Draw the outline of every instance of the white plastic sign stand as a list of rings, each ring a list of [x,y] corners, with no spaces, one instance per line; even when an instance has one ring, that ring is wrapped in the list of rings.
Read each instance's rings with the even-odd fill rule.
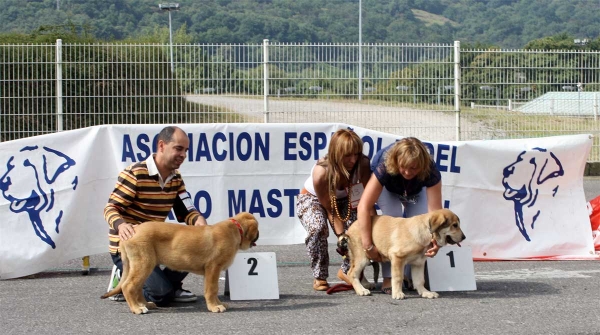
[[[475,279],[472,253],[471,248],[466,246],[461,247],[455,246],[445,246],[440,249],[435,257],[427,259],[427,265],[430,291],[471,291],[477,289]]]
[[[262,252],[258,253],[237,253],[234,261],[227,271],[225,289],[230,295],[230,300],[256,300],[279,299],[279,292],[276,257],[275,252]]]

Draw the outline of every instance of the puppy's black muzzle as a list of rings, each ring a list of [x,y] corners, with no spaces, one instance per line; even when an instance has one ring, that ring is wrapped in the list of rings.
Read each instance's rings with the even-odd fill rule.
[[[461,246],[460,243],[462,241],[467,238],[466,237],[463,233],[460,241],[455,241],[450,237],[452,236],[447,235],[446,238],[446,243],[451,245],[455,245],[455,244],[459,246],[459,247]]]
[[[251,246],[252,247],[256,246],[256,242],[259,238],[259,232],[257,232],[257,234],[256,238],[252,241]]]

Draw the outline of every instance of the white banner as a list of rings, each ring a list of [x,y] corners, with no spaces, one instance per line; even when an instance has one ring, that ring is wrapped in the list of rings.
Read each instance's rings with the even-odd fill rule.
[[[464,245],[471,245],[475,259],[595,258],[592,236],[583,188],[583,172],[592,142],[588,134],[534,139],[454,142],[426,142],[442,174],[444,206],[458,213],[467,238]],[[3,219],[0,232],[0,279],[7,279],[35,273],[75,258],[108,251],[108,226],[103,217],[103,209],[114,186],[119,172],[128,165],[145,159],[154,151],[152,143],[163,125],[120,125],[95,127],[0,143],[0,214]],[[252,212],[259,219],[261,234],[259,245],[302,244],[306,234],[295,215],[295,200],[315,161],[324,156],[332,133],[348,124],[191,124],[180,126],[189,134],[190,146],[187,162],[180,166],[186,185],[197,207],[212,224],[242,211]],[[378,150],[398,139],[397,136],[351,126],[364,139],[366,153],[370,158]]]

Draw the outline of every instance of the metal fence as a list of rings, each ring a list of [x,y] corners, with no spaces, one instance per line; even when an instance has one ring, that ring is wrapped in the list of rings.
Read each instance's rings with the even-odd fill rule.
[[[102,124],[116,124],[242,122],[312,123],[317,122],[340,122],[404,136],[415,136],[430,141],[523,138],[582,133],[598,134],[598,103],[600,99],[600,52],[585,51],[461,50],[459,41],[452,44],[290,44],[285,43],[233,44],[166,45],[158,44],[62,44],[60,40],[51,45],[0,45],[0,135],[2,141]],[[600,148],[597,135],[589,161],[600,161]]]

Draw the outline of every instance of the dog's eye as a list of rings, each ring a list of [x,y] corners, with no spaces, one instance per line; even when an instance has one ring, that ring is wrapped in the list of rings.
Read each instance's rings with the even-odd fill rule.
[[[459,224],[458,223],[454,223],[452,226],[454,227],[452,228],[458,228],[459,226]]]

